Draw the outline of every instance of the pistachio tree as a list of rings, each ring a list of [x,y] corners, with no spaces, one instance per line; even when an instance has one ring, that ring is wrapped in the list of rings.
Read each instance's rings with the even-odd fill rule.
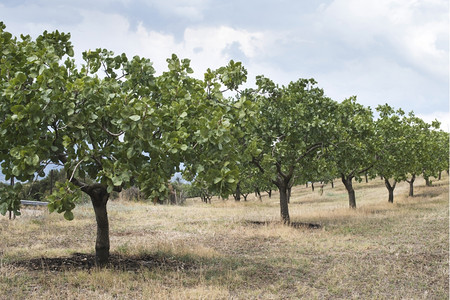
[[[387,104],[383,105],[379,105],[376,109],[379,113],[379,117],[376,121],[376,128],[377,152],[378,160],[375,166],[376,173],[384,179],[385,185],[388,191],[388,202],[393,204],[394,198],[394,190],[398,182],[405,181],[409,173],[414,173],[414,162],[407,154],[413,145],[417,146],[414,140],[415,136],[412,133],[408,125],[406,116],[403,110],[400,109],[396,110]],[[413,151],[421,151],[420,148]]]
[[[351,97],[338,104],[338,120],[336,124],[336,129],[338,133],[335,136],[332,147],[328,153],[328,164],[330,164],[329,170],[334,170],[340,176],[348,194],[350,208],[356,208],[356,197],[353,185],[354,180],[361,181],[363,176],[372,169],[376,161],[376,157],[374,139],[374,128],[373,115],[371,109],[357,102],[356,97]]]
[[[423,172],[423,165],[424,161],[428,155],[427,145],[429,137],[430,129],[430,125],[418,117],[414,115],[411,111],[406,118],[407,128],[406,127],[407,133],[405,134],[409,137],[407,145],[408,147],[402,155],[407,157],[408,163],[408,174],[405,180],[409,185],[409,196],[412,197],[414,196],[414,184],[417,176]]]
[[[306,168],[312,158],[323,152],[326,145],[333,135],[334,130],[335,114],[337,103],[325,96],[323,90],[317,87],[315,79],[300,79],[285,86],[278,86],[271,80],[260,75],[256,80],[257,89],[253,91],[248,91],[257,107],[256,115],[246,128],[248,134],[251,138],[247,150],[253,164],[260,172],[262,176],[267,176],[280,192],[280,208],[281,218],[284,223],[289,223],[290,219],[288,207],[288,189],[295,175],[302,172],[302,168]]]
[[[245,71],[240,64],[234,63],[215,71],[201,80],[193,78],[189,59],[180,60],[175,54],[168,60],[168,71],[157,77],[150,60],[136,56],[130,59],[125,54],[117,55],[104,49],[83,52],[83,63],[79,69],[75,64],[70,35],[56,31],[51,33],[45,32],[35,40],[28,36],[23,36],[19,39],[12,36],[1,23],[0,28],[0,71],[0,159],[2,171],[7,179],[13,177],[21,181],[31,180],[36,173],[43,177],[45,168],[49,164],[60,164],[67,173],[67,181],[59,185],[49,199],[49,210],[64,213],[64,217],[69,220],[74,218],[73,211],[77,197],[83,192],[89,195],[94,209],[97,225],[97,237],[95,246],[97,263],[104,264],[108,261],[110,248],[108,215],[106,208],[110,193],[136,184],[150,197],[168,193],[167,183],[183,163],[198,174],[213,181],[211,186],[220,192],[234,188],[233,156],[220,157],[220,146],[227,144],[231,125],[225,116],[227,108],[220,104],[220,86],[237,87],[245,78]],[[4,206],[6,200],[17,205],[12,196],[0,198],[0,207]],[[88,183],[84,178],[93,179]]]
[[[422,157],[421,164],[423,175],[426,181],[427,187],[432,185],[431,177],[439,179],[440,173],[444,170],[448,170],[449,154],[448,156],[449,150],[448,142],[449,137],[448,133],[441,130],[439,130],[440,124],[438,121],[433,121],[429,126],[426,137],[424,140],[423,147],[421,154]]]

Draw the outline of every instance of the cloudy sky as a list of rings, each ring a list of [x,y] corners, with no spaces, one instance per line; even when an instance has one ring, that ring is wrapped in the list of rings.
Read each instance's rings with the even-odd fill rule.
[[[448,131],[449,111],[449,0],[259,0],[116,0],[0,0],[0,20],[4,21],[8,31],[16,35],[24,33],[35,37],[45,30],[58,30],[71,33],[73,42],[79,58],[82,51],[101,47],[131,56],[138,55],[150,58],[159,74],[166,69],[165,59],[174,53],[183,58],[190,58],[196,75],[201,78],[207,67],[216,68],[226,64],[230,59],[242,61],[249,72],[249,86],[253,83],[256,75],[262,74],[283,85],[300,78],[315,78],[328,96],[339,101],[356,94],[360,102],[373,108],[380,104],[388,103],[406,111],[412,110],[427,121],[437,118],[442,122],[444,129]]]

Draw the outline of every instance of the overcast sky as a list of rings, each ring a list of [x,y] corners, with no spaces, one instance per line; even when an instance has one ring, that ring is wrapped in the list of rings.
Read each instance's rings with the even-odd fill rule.
[[[287,0],[115,0],[33,0],[0,0],[0,20],[4,21],[8,31],[16,35],[29,34],[34,37],[46,30],[58,30],[71,33],[77,56],[81,58],[81,52],[88,49],[106,48],[118,54],[124,52],[131,56],[138,55],[150,58],[159,74],[167,69],[165,59],[175,53],[182,58],[190,58],[197,77],[201,78],[207,67],[216,68],[226,64],[230,59],[242,61],[249,72],[249,85],[253,84],[255,76],[262,74],[283,85],[300,78],[314,78],[329,97],[339,101],[356,94],[360,103],[374,108],[379,104],[388,103],[396,108],[413,111],[427,121],[437,118],[443,123],[443,129],[448,130],[449,112],[449,0],[329,0],[325,1]]]

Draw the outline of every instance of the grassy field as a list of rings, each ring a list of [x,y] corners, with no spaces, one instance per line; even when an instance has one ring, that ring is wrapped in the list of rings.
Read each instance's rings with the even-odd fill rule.
[[[279,200],[276,194],[270,199],[265,195],[261,203],[249,195],[249,201],[237,203],[233,200],[225,201],[214,199],[211,205],[202,203],[197,199],[188,200],[186,206],[163,206],[122,201],[110,201],[109,207],[112,265],[103,269],[93,267],[96,227],[93,212],[89,204],[76,207],[74,222],[65,221],[61,215],[49,214],[45,211],[24,210],[23,215],[12,221],[0,217],[0,299],[342,299],[449,299],[449,181],[446,173],[441,181],[435,181],[433,187],[426,187],[422,178],[416,182],[416,197],[408,198],[408,183],[400,183],[395,191],[394,204],[387,204],[387,191],[380,179],[355,185],[358,209],[349,210],[347,195],[342,184],[337,183],[334,189],[327,185],[322,191],[299,186],[293,189],[290,211],[292,221],[316,226],[287,227],[279,224]]]

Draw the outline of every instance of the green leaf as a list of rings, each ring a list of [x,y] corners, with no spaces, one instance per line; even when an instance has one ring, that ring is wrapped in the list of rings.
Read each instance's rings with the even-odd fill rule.
[[[36,153],[33,157],[32,162],[33,165],[38,165],[40,161],[40,159],[38,155]]]
[[[214,184],[216,184],[222,181],[222,178],[220,177],[218,177],[214,179]]]
[[[67,55],[71,57],[75,56],[74,55],[74,51],[73,48],[69,48],[67,51]]]
[[[180,146],[180,148],[182,151],[186,151],[188,148],[188,146],[184,144]]]
[[[133,157],[134,151],[132,147],[130,147],[129,149],[128,147],[127,154],[127,158],[130,159]]]
[[[12,170],[12,174],[15,176],[19,176],[21,173],[18,167],[16,166],[14,166]]]
[[[119,176],[115,176],[112,178],[112,182],[114,186],[119,186],[121,185],[123,181],[122,178],[118,177]]]
[[[133,121],[138,121],[142,118],[138,115],[133,115],[128,118],[131,119]]]
[[[74,219],[74,215],[73,215],[72,211],[66,211],[64,214],[64,218],[69,221],[70,221]]]
[[[34,55],[27,58],[28,63],[29,62],[33,62],[37,60],[38,58],[38,57]]]
[[[18,114],[24,110],[24,106],[22,105],[15,105],[11,107],[11,112],[15,113],[13,114]]]
[[[184,118],[188,115],[187,112],[183,112],[183,114],[182,112],[180,116],[178,117],[183,118]]]
[[[16,78],[20,84],[25,82],[27,78],[27,76],[22,72],[17,72],[16,74]]]

